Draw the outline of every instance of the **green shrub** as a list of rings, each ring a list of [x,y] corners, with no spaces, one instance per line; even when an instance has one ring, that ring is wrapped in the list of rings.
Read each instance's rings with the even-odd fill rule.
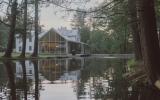
[[[138,62],[134,60],[136,59],[130,59],[127,63],[127,67],[131,68],[130,69],[134,68],[137,64]]]

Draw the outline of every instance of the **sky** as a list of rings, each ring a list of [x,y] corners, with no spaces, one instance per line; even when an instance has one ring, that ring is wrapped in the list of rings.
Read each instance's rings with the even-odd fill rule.
[[[50,7],[41,7],[40,10],[40,15],[39,13],[40,19],[40,24],[45,26],[43,28],[47,30],[53,27],[53,28],[57,28],[56,29],[62,26],[64,27],[71,28],[71,21],[73,18],[73,13],[75,13],[75,11],[71,12],[67,12],[66,9],[56,6],[52,5],[48,6]],[[101,4],[103,0],[89,0],[91,1],[87,3],[83,3],[76,5],[77,4],[72,4],[66,7],[68,8],[77,9],[75,8],[80,8],[87,9],[96,7],[100,4]]]
[[[39,8],[39,19],[40,25],[43,25],[44,26],[43,29],[48,30],[51,28],[55,28],[56,29],[62,27],[66,27],[70,29],[71,27],[71,23],[73,22],[71,22],[73,18],[73,13],[74,15],[75,11],[69,12],[67,12],[65,8],[67,7],[68,8],[75,9],[79,8],[89,10],[90,8],[94,8],[101,4],[104,0],[87,0],[90,1],[86,3],[82,1],[85,1],[83,0],[64,0],[67,1],[71,1],[75,3],[67,4],[69,5],[63,4],[60,5],[64,7],[64,8],[51,4],[48,7],[45,3],[45,5],[40,5]],[[1,4],[0,9],[0,16],[5,16],[7,6],[4,5],[3,7]],[[9,0],[3,0],[7,2]],[[18,2],[21,2],[21,0],[18,0]],[[53,1],[57,1],[56,0],[53,0]],[[61,0],[57,0],[58,1],[59,1]]]

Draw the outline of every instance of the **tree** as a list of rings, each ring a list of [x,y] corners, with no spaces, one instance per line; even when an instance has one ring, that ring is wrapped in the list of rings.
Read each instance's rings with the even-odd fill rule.
[[[91,52],[94,53],[109,53],[109,49],[110,49],[109,45],[106,44],[109,44],[109,41],[105,39],[105,33],[102,31],[98,30],[94,30],[90,32],[90,36],[88,42],[89,46],[90,44]]]
[[[105,0],[103,4],[107,4],[107,6],[100,5],[99,8],[104,8],[95,13],[95,17],[94,28],[96,29],[104,32],[104,35],[106,43],[106,53],[132,53],[133,51],[132,42],[132,38],[131,33],[129,29],[128,22],[128,16],[127,18],[128,10],[126,8],[128,7],[128,3],[127,1],[118,0],[114,1],[110,1],[110,2],[106,1]]]
[[[160,33],[160,7],[159,3],[160,5],[160,0],[156,0],[155,3],[156,16],[157,24],[157,29],[159,35]],[[160,34],[159,36],[159,45],[160,43]]]
[[[88,43],[89,42],[90,32],[90,28],[86,27],[88,26],[83,26],[83,28],[79,29],[79,33],[81,37],[81,41],[85,43]]]
[[[14,0],[12,4],[11,11],[11,18],[10,22],[11,24],[9,32],[8,42],[6,51],[5,52],[4,57],[11,57],[11,52],[12,54],[14,40],[15,30],[16,22],[17,8],[17,0]]]
[[[143,49],[143,57],[144,63],[147,69],[148,73],[149,76],[152,84],[155,84],[159,76],[160,70],[160,60],[159,62],[160,56],[160,50],[159,46],[158,35],[156,30],[157,30],[156,20],[155,11],[154,6],[155,8],[154,1],[155,0],[139,0],[141,1],[137,1],[138,9],[138,11],[137,9],[140,25],[140,35],[141,45]]]
[[[35,25],[34,23],[35,27],[35,35],[34,46],[34,50],[32,55],[30,56],[34,57],[37,57],[38,55],[38,1],[40,0],[35,0]]]
[[[129,21],[130,25],[133,38],[134,47],[135,57],[136,60],[142,60],[142,54],[141,49],[140,38],[139,33],[140,35],[139,31],[140,33],[138,26],[137,11],[136,6],[136,2],[132,0],[128,0],[128,4],[129,16]]]
[[[22,52],[20,56],[21,57],[25,57],[26,46],[26,42],[27,28],[27,5],[28,1],[27,3],[28,0],[24,0],[24,17],[23,22],[24,20],[23,24],[23,28],[22,39],[23,43],[22,48]]]
[[[3,23],[0,23],[0,46],[7,48],[6,47],[7,43],[8,33],[9,27],[4,25]]]
[[[86,13],[82,12],[78,12],[79,10],[83,10],[81,9],[77,9],[77,11],[74,16],[73,20],[72,27],[77,29],[81,37],[81,41],[85,43],[87,43],[89,39],[90,31],[90,27],[89,27],[85,24],[86,22],[85,17],[86,19]]]
[[[0,47],[2,43],[2,39],[1,41],[2,37],[0,33]]]

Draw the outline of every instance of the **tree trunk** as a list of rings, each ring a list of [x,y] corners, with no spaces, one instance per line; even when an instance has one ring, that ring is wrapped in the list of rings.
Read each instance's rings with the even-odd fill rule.
[[[160,51],[158,38],[156,22],[155,12],[154,5],[154,0],[139,0],[137,1],[138,11],[138,15],[140,24],[140,28],[141,30],[140,35],[141,45],[143,49],[143,54],[142,52],[144,62],[148,72],[149,77],[153,85],[157,80],[159,76],[160,70],[160,60],[159,62],[160,56]]]
[[[32,55],[30,56],[34,57],[37,57],[38,55],[38,0],[35,0],[35,35],[34,46],[34,50]]]
[[[1,43],[2,39],[1,37],[2,37],[0,33],[0,46],[2,42]]]
[[[160,46],[160,26],[157,31],[158,31],[158,34],[159,44]]]
[[[1,34],[3,33],[0,33],[0,47],[2,44],[2,39],[1,36],[2,38]]]
[[[14,38],[15,34],[15,30],[16,22],[17,8],[17,0],[14,0],[13,4],[12,2],[11,15],[11,24],[9,33],[9,37],[6,51],[5,52],[4,57],[11,57],[11,54],[13,50],[14,39],[15,37]]]
[[[22,42],[23,40],[22,51],[20,57],[25,57],[26,47],[26,42],[27,28],[27,0],[25,0],[24,3],[24,21],[23,25],[24,23],[24,28],[22,38],[23,39]]]
[[[142,60],[141,43],[140,45],[140,35],[139,37],[140,32],[138,26],[137,14],[136,10],[137,12],[136,5],[136,1],[132,0],[128,0],[128,5],[130,14],[129,12],[129,20],[132,33],[133,37],[133,44],[134,42],[133,46],[134,45],[135,59],[138,60]]]

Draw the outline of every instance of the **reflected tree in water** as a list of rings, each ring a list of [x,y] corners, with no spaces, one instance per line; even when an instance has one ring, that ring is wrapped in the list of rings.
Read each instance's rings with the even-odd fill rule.
[[[90,98],[100,99],[104,100],[108,99],[119,100],[128,100],[128,82],[123,78],[123,74],[125,71],[124,63],[125,65],[126,61],[122,60],[102,60],[94,59],[94,60],[87,62],[85,63],[87,63],[84,69],[84,70],[81,71],[81,80],[79,81],[78,90],[78,97],[81,98],[82,98],[84,95],[89,94]],[[86,88],[90,88],[87,94],[86,92]]]
[[[81,71],[80,75],[80,79],[78,78],[77,77],[76,85],[75,89],[77,94],[77,99],[88,99],[105,100],[109,99],[114,100],[159,100],[160,96],[158,95],[160,95],[159,91],[154,88],[147,85],[141,84],[141,83],[133,85],[128,82],[128,81],[124,79],[123,75],[126,71],[124,65],[126,65],[126,60],[112,59],[105,59],[101,60],[95,59],[89,60],[91,59],[87,60],[86,59],[85,65]],[[15,64],[10,61],[5,61],[3,62],[5,66],[8,78],[9,83],[7,88],[10,88],[7,90],[11,90],[7,93],[11,93],[9,95],[10,100],[25,100],[29,99],[34,100],[38,100],[40,99],[40,95],[39,91],[41,91],[41,86],[40,82],[42,81],[43,83],[43,79],[39,74],[39,70],[42,70],[40,66],[42,65],[38,65],[38,60],[31,60],[32,64],[27,65],[26,61],[18,61],[18,64],[16,62],[16,66],[20,64],[22,66],[16,67],[16,79],[14,73],[14,65]],[[76,67],[72,68],[67,71],[73,71],[78,69],[79,61],[71,60],[72,62],[67,63],[70,65],[77,65]],[[30,70],[33,70],[32,74],[30,74]],[[69,66],[66,68],[68,68],[73,66]],[[62,72],[66,72],[63,69]],[[33,66],[28,66],[30,65],[35,65]],[[51,63],[51,65],[53,64],[55,63]],[[44,67],[46,67],[45,65],[44,63]],[[33,75],[33,77],[29,76]],[[33,98],[29,98],[32,96]]]
[[[26,67],[24,59],[23,61],[20,61],[21,65],[22,65],[23,75],[23,83],[22,86],[23,84],[24,96],[24,100],[27,100],[27,82],[26,71]]]
[[[16,68],[16,76],[17,74],[16,81],[17,96],[17,100],[22,100],[20,99],[27,100],[29,99],[27,98],[31,98],[33,97],[32,90],[34,90],[32,82],[33,82],[33,79],[30,79],[28,75],[27,76],[28,72],[27,74],[27,67],[29,66],[26,66],[26,61],[24,60],[20,60],[22,61],[17,61]]]
[[[35,100],[39,100],[39,79],[38,66],[38,60],[32,60],[34,66],[35,76]]]
[[[9,81],[9,86],[11,90],[10,92],[11,100],[17,100],[16,97],[16,90],[15,77],[13,70],[14,66],[13,67],[14,64],[10,61],[5,60],[4,62],[3,62],[6,68],[7,73]]]
[[[7,73],[6,75],[6,70],[5,66],[1,63],[0,64],[0,69],[1,67],[0,74],[0,92],[4,91],[4,88],[8,80]]]
[[[128,92],[129,82],[128,84],[127,80],[125,80],[123,76],[124,72],[124,68],[125,68],[124,64],[126,64],[122,61],[118,61],[114,63],[112,63],[113,72],[111,76],[112,76],[112,79],[109,79],[109,87],[113,88],[110,90],[112,91],[110,91],[108,96],[110,96],[115,100],[119,100],[117,99],[124,100],[128,100]]]
[[[133,86],[132,87],[131,95],[130,96],[128,100],[159,100],[160,96],[160,91],[154,87],[151,86],[147,84],[146,85],[143,83],[138,82],[138,83]]]

